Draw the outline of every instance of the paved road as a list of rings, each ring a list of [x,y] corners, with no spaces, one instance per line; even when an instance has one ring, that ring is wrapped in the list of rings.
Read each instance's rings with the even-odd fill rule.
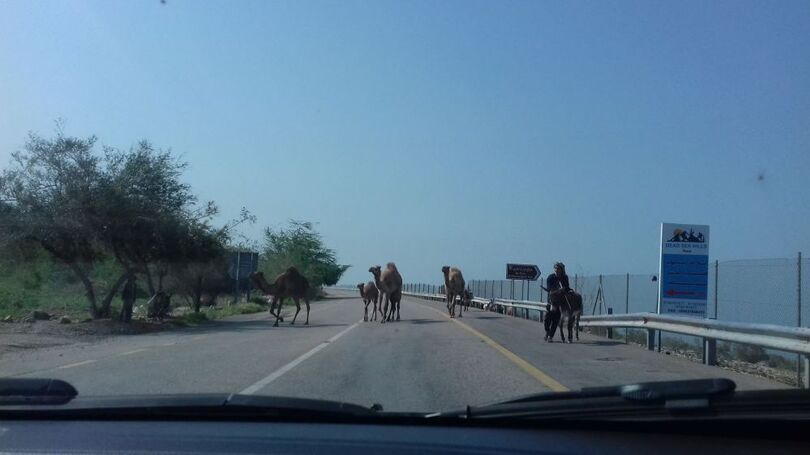
[[[115,337],[100,342],[10,353],[0,357],[0,376],[51,377],[64,379],[74,384],[82,395],[236,392],[331,399],[367,404],[380,403],[387,410],[444,410],[509,398],[528,393],[643,381],[689,378],[729,377],[742,389],[786,387],[778,383],[648,351],[639,347],[584,334],[578,344],[543,343],[539,323],[472,309],[460,320],[449,320],[442,311],[443,304],[407,298],[402,301],[402,321],[386,324],[362,322],[362,303],[348,292],[343,299],[332,299],[313,304],[309,326],[284,324],[274,329],[267,313],[241,316],[199,328],[143,335]]]

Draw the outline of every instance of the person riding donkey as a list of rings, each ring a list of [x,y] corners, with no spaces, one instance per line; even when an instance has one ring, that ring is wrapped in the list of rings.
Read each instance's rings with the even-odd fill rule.
[[[553,337],[559,324],[561,317],[561,310],[560,305],[564,304],[565,300],[565,296],[573,291],[570,287],[568,276],[565,272],[565,266],[561,261],[554,264],[554,273],[549,275],[546,282],[548,295],[548,308],[546,317],[544,322],[545,334],[544,341],[553,342]]]

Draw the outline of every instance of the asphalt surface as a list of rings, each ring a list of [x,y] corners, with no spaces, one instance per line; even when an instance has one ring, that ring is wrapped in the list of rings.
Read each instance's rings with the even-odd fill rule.
[[[362,321],[362,302],[348,291],[345,299],[330,299],[313,304],[309,326],[303,326],[302,314],[294,327],[286,323],[274,328],[268,313],[240,316],[196,328],[141,335],[113,337],[93,344],[79,343],[73,345],[9,353],[0,357],[0,376],[61,378],[73,384],[81,395],[118,395],[221,392],[248,393],[340,400],[366,405],[381,403],[385,410],[420,411],[456,409],[468,404],[483,404],[531,393],[657,380],[721,377],[733,379],[740,389],[785,388],[783,384],[649,351],[644,348],[585,334],[577,344],[543,343],[540,323],[472,309],[461,319],[449,320],[442,304],[409,298],[402,299],[402,321],[383,324]]]

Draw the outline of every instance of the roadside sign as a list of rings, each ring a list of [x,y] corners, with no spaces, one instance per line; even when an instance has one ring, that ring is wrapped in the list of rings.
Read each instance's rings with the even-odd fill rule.
[[[659,275],[659,294],[658,313],[706,318],[708,282],[709,225],[661,223],[661,241]]]
[[[251,273],[256,271],[258,267],[258,253],[252,252],[234,252],[230,254],[230,260],[229,276],[233,279],[246,279]]]
[[[541,273],[537,265],[529,264],[506,264],[506,279],[511,280],[524,280],[535,281],[540,277]]]

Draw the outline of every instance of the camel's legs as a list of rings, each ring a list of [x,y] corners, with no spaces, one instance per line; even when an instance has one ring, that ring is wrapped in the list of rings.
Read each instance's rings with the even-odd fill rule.
[[[298,297],[294,298],[294,301],[296,305],[296,311],[293,319],[290,325],[294,325],[296,319],[301,309],[300,305],[300,301]]]
[[[276,320],[273,327],[277,327],[281,318],[281,310],[283,306],[284,297],[279,298],[274,296],[274,300],[272,305],[271,306],[271,314],[273,314],[272,311],[275,306],[276,302],[278,302],[278,307],[276,315],[275,313],[276,319]]]
[[[368,321],[368,307],[370,302],[370,298],[369,300],[364,300],[364,314],[363,321],[366,322]]]
[[[385,293],[384,298],[384,305],[382,313],[381,322],[381,323],[385,323],[388,315],[389,297],[387,293]]]
[[[310,304],[310,303],[307,296],[306,297],[305,295],[304,300],[306,307],[306,320],[304,325],[309,325]]]
[[[463,317],[464,306],[463,297],[463,293],[460,298],[459,305],[459,316],[460,318]]]
[[[397,315],[396,320],[399,321],[400,319],[400,309],[401,295],[396,302]]]
[[[389,322],[394,321],[394,316],[396,308],[396,301],[392,298],[389,299],[390,303],[390,310],[388,316],[388,320]]]
[[[378,305],[379,297],[378,297],[374,299],[373,304],[373,315],[372,320],[375,321],[377,320]]]

